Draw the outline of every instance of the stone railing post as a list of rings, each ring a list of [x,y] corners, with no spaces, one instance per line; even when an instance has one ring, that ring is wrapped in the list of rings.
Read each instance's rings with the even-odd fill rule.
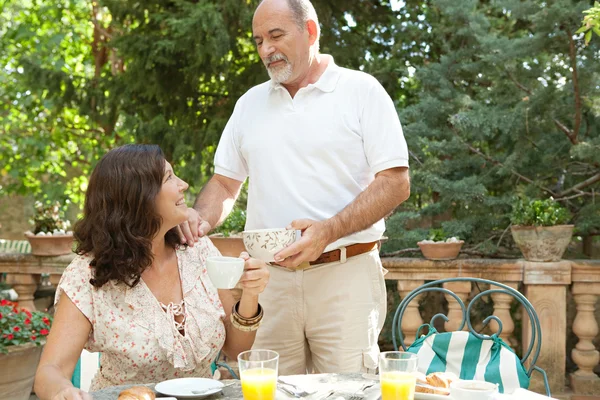
[[[520,261],[523,265],[523,281],[525,285],[525,295],[533,306],[540,321],[542,337],[541,352],[536,364],[546,371],[552,393],[563,393],[565,388],[566,364],[566,339],[567,335],[566,328],[567,324],[566,317],[567,308],[566,303],[568,287],[571,283],[571,261],[562,260],[557,262],[538,262]],[[544,393],[543,379],[539,373],[533,372],[531,382],[530,389],[539,393]],[[528,345],[531,337],[531,329],[528,316],[523,315],[523,343],[525,349]]]
[[[418,296],[411,301],[407,307],[401,322],[401,327],[405,345],[408,346],[414,342],[418,328],[424,323],[419,311],[419,296]],[[406,280],[398,280],[397,285],[398,290],[401,300],[405,298],[411,291],[424,284],[423,280],[418,281]]]
[[[74,258],[74,254],[52,257],[45,257],[35,256],[31,254],[11,253],[0,253],[0,273],[7,272],[7,283],[12,285],[14,290],[18,293],[18,305],[31,311],[37,310],[34,303],[34,294],[40,282],[41,274],[50,274],[51,282],[57,282],[64,270]]]
[[[591,266],[584,262],[573,261],[573,278],[572,293],[577,312],[572,328],[575,335],[579,339],[571,354],[572,359],[579,369],[570,375],[570,384],[574,393],[581,395],[597,395],[600,391],[600,379],[593,371],[598,365],[600,361],[600,354],[593,341],[598,334],[599,330],[598,322],[595,317],[595,306],[600,294],[600,265]]]
[[[451,295],[445,294],[444,296],[448,303],[448,311],[447,316],[449,320],[444,325],[446,331],[450,332],[458,330],[463,317],[463,312],[458,302]],[[448,282],[443,284],[444,288],[453,292],[461,299],[466,308],[468,305],[467,301],[468,297],[471,292],[471,282]],[[463,330],[468,332],[468,325],[465,323]]]
[[[18,306],[34,312],[36,309],[34,302],[34,295],[40,281],[40,274],[7,274],[7,283],[13,286],[13,289],[18,293]]]
[[[513,296],[501,293],[493,293],[491,296],[494,303],[494,315],[498,317],[502,322],[502,332],[500,336],[504,341],[512,347],[514,347],[516,340],[513,336],[515,325],[510,312],[512,302],[516,300]],[[498,328],[498,325],[495,320],[490,320],[490,328],[492,332],[497,332]],[[518,282],[500,282],[517,290],[518,286]]]

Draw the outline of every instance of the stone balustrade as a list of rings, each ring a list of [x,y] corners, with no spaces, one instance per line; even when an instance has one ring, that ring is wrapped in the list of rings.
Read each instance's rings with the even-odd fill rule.
[[[600,395],[600,380],[593,370],[599,366],[600,355],[593,342],[599,331],[595,315],[595,306],[600,295],[600,260],[564,260],[553,263],[538,263],[521,260],[475,259],[461,259],[446,261],[434,261],[418,258],[383,258],[383,266],[389,271],[385,280],[397,280],[397,289],[401,299],[411,291],[427,281],[459,277],[474,277],[496,281],[520,290],[532,304],[540,320],[542,333],[542,345],[537,365],[546,370],[552,392],[558,394],[566,392],[565,383],[567,351],[567,317],[568,291],[573,295],[577,310],[572,330],[579,340],[570,356],[579,369],[569,377],[572,392],[584,395]],[[523,318],[522,338],[514,338],[515,322],[510,312],[514,298],[505,294],[495,293],[491,295],[493,302],[493,313],[503,322],[502,339],[514,346],[521,342],[527,347],[531,336],[527,318]],[[419,310],[419,297],[411,302],[404,315],[401,325],[406,344],[410,344],[414,340],[417,330],[424,322]],[[447,294],[449,321],[445,323],[445,330],[457,330],[463,315],[458,303]],[[452,290],[467,305],[472,289],[470,283],[453,282],[445,284],[445,288]],[[534,372],[530,389],[544,393],[542,377]],[[489,325],[493,332],[498,328],[493,320]]]
[[[547,371],[552,393],[565,393],[565,385],[567,349],[567,313],[568,295],[572,295],[576,310],[572,330],[579,340],[570,355],[578,369],[568,377],[572,391],[578,394],[600,394],[600,380],[594,371],[599,365],[600,355],[593,341],[600,331],[595,315],[596,306],[600,292],[600,260],[565,260],[554,263],[535,263],[521,260],[477,259],[460,259],[448,261],[434,261],[418,258],[383,258],[383,265],[389,271],[385,279],[396,281],[399,295],[402,299],[411,291],[427,281],[457,277],[477,277],[499,282],[520,290],[534,306],[541,322],[543,338],[541,352],[537,364]],[[39,257],[28,254],[0,254],[0,273],[7,273],[7,281],[18,292],[21,306],[34,310],[33,295],[39,283],[41,274],[50,274],[52,283],[56,284],[64,270],[74,256]],[[491,295],[493,302],[493,312],[503,323],[502,337],[508,344],[528,343],[529,328],[523,317],[522,338],[515,337],[515,322],[510,312],[514,299],[506,294],[496,293]],[[419,310],[419,298],[416,298],[407,309],[401,324],[406,343],[411,344],[418,329],[424,322]],[[445,323],[445,330],[458,329],[462,313],[457,301],[447,295],[449,321]],[[467,304],[473,289],[470,284],[451,282],[445,285]],[[533,390],[543,392],[542,380],[534,373],[531,385]],[[493,331],[497,328],[493,322],[489,325]]]

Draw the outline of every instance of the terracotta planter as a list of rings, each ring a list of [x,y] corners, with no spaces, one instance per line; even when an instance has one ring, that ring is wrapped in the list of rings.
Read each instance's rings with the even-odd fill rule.
[[[457,258],[464,241],[461,240],[457,242],[441,242],[429,243],[419,242],[417,243],[420,248],[422,253],[425,258],[432,260],[451,260]]]
[[[37,346],[32,343],[24,345],[12,346],[8,346],[8,354],[0,354],[0,362],[2,373],[0,373],[0,399],[23,400],[28,400],[32,390],[36,369],[38,365],[42,350],[42,346]]]
[[[68,254],[72,253],[73,243],[73,237],[72,233],[66,234],[48,235],[42,236],[38,236],[26,231],[25,236],[30,243],[33,255],[44,256],[54,256]]]
[[[239,257],[240,253],[246,251],[243,241],[242,237],[227,237],[214,235],[210,235],[209,238],[221,253],[224,256]]]
[[[511,226],[511,230],[513,238],[526,260],[537,262],[552,262],[559,261],[562,257],[571,240],[574,226],[572,225],[559,225],[555,226],[542,227],[530,226]]]

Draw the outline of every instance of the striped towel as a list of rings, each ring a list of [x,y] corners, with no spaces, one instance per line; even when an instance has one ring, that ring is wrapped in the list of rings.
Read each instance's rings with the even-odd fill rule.
[[[31,248],[30,243],[26,240],[12,240],[0,239],[0,253],[31,253]]]
[[[92,380],[99,370],[100,360],[100,352],[91,353],[84,349],[77,363],[72,376],[71,381],[75,387],[79,388],[85,391],[89,391]]]
[[[511,394],[518,388],[528,388],[530,379],[518,356],[514,352],[501,338],[493,336],[485,340],[479,339],[468,331],[439,333],[430,327],[429,334],[417,339],[407,350],[418,355],[418,370],[426,375],[433,372],[450,372],[465,380],[481,380],[498,384],[499,392]]]

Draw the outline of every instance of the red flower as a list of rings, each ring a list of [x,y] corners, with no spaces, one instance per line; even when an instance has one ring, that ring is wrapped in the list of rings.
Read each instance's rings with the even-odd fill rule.
[[[16,326],[14,328],[13,326],[13,331],[18,332],[20,331],[20,327]]]
[[[49,326],[50,325],[50,321],[47,317],[43,317],[42,319],[43,323]]]
[[[36,340],[36,336],[34,335],[32,335],[31,338],[31,340]]]
[[[40,332],[40,334],[44,336],[49,334],[49,330],[45,329],[41,329]]]
[[[2,313],[0,313],[0,319],[4,318],[3,317]]]
[[[32,313],[27,310],[27,309],[22,308],[22,312],[24,312],[27,316],[28,318],[32,318]]]
[[[6,336],[7,340],[11,340],[15,337],[14,336],[13,334],[9,334],[7,335]]]
[[[26,320],[25,318],[24,324],[27,325],[31,324],[31,321],[28,317]]]
[[[10,304],[10,302],[8,300],[4,299],[3,298],[0,302],[0,306],[5,306]]]

